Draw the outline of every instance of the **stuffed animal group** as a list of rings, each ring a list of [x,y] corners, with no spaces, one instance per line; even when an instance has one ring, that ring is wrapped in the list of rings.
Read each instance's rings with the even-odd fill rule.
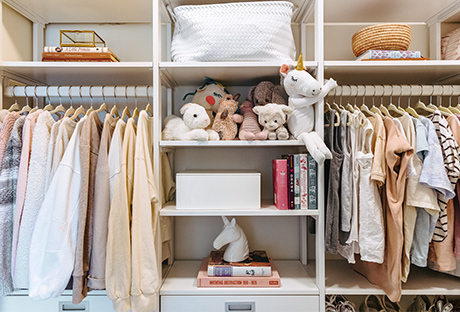
[[[192,102],[183,106],[180,111],[183,115],[183,119],[176,116],[168,116],[165,121],[165,127],[163,134],[163,140],[232,140],[236,139],[245,140],[286,140],[290,138],[289,131],[295,139],[297,139],[304,143],[308,151],[319,164],[332,157],[331,153],[317,133],[312,131],[314,127],[314,109],[313,105],[326,96],[337,85],[334,79],[329,79],[324,86],[311,76],[304,68],[301,54],[296,66],[285,64],[280,67],[281,83],[289,97],[287,105],[277,86],[269,81],[263,81],[250,89],[246,100],[239,107],[238,103],[239,95],[233,96],[221,84],[210,78],[206,78],[205,83],[194,92]],[[283,125],[287,124],[287,128]]]

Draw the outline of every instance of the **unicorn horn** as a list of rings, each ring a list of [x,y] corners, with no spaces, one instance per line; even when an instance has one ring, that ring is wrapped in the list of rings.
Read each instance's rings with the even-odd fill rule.
[[[226,216],[221,216],[224,223],[224,225],[228,225],[229,223],[229,221]]]
[[[304,54],[300,53],[298,61],[296,68],[296,70],[301,71],[303,71],[304,68],[303,63],[303,55]]]

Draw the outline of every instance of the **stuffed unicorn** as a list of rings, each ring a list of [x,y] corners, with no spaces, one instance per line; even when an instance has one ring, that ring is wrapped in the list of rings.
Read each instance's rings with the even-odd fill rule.
[[[304,143],[308,151],[319,165],[323,164],[324,160],[332,158],[332,154],[318,134],[313,131],[315,114],[313,105],[322,99],[333,89],[337,86],[336,80],[330,79],[323,86],[306,71],[303,65],[303,59],[301,53],[296,67],[285,64],[280,67],[281,83],[284,87],[286,92],[289,96],[288,105],[293,109],[293,113],[289,116],[287,122],[289,130],[294,137]]]

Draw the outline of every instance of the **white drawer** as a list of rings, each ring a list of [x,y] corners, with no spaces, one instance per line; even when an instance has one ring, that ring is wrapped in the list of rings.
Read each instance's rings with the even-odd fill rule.
[[[319,296],[161,296],[161,312],[306,312],[319,311]]]
[[[58,312],[62,311],[69,312],[112,312],[113,308],[112,301],[106,296],[87,296],[80,305],[72,305],[72,295],[64,295],[57,298],[39,301],[33,301],[26,295],[12,295],[0,298],[0,311],[5,312]]]

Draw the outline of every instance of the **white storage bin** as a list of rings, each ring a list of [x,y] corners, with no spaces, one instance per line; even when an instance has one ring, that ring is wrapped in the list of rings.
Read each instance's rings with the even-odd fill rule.
[[[241,2],[199,5],[183,5],[176,8],[171,13],[175,22],[175,29],[172,40],[171,53],[173,61],[181,62],[194,61],[270,61],[289,62],[295,58],[295,46],[291,26],[291,19],[295,8],[290,1],[258,1],[256,2]]]
[[[260,209],[261,203],[261,174],[255,171],[219,170],[187,170],[176,174],[176,209],[183,209]]]

